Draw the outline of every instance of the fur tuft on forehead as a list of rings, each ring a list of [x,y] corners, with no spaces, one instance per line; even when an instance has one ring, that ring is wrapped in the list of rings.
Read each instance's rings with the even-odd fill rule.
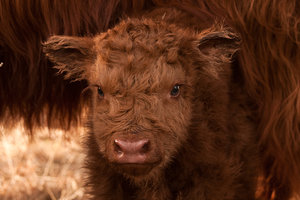
[[[97,38],[95,39],[98,52],[101,56],[103,61],[109,65],[118,64],[131,70],[134,62],[140,62],[144,58],[156,60],[160,58],[164,60],[169,64],[174,64],[178,63],[179,50],[184,47],[186,47],[186,42],[188,38],[192,39],[192,37],[188,35],[188,31],[180,29],[174,25],[170,25],[163,22],[154,22],[153,20],[145,18],[146,19],[129,19],[125,20],[115,27],[107,32],[102,34]],[[125,52],[127,55],[126,59],[123,57]],[[137,67],[143,67],[142,65]]]
[[[187,64],[188,59],[182,57],[187,53],[182,50],[189,48],[190,52],[197,48],[193,41],[197,39],[190,34],[189,35],[187,30],[177,28],[176,25],[170,25],[163,22],[156,22],[151,19],[143,18],[145,19],[128,19],[123,21],[118,25],[112,29],[95,37],[95,49],[98,57],[95,66],[95,77],[89,82],[103,86],[107,90],[114,94],[120,92],[126,88],[136,93],[141,92],[147,93],[158,92],[158,88],[165,90],[169,90],[171,86],[179,82],[189,84],[184,77],[189,75],[191,69],[189,69],[190,64]],[[198,51],[194,53],[198,55]],[[194,44],[195,48],[192,47]]]

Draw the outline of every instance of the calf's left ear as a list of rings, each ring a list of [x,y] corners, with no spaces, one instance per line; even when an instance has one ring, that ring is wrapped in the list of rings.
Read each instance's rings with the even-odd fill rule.
[[[60,73],[64,74],[65,79],[71,79],[72,81],[76,81],[86,79],[87,68],[94,64],[96,58],[96,54],[94,50],[94,42],[92,38],[84,37],[60,36],[51,36],[47,41],[43,43],[43,51],[48,58],[51,62],[56,63],[54,67],[58,69]]]
[[[235,53],[238,51],[240,45],[240,41],[239,37],[235,34],[229,31],[225,30],[217,31],[208,30],[199,34],[197,44],[197,46],[201,53],[204,55],[215,58],[215,61],[218,62],[222,60],[225,61],[230,61]]]

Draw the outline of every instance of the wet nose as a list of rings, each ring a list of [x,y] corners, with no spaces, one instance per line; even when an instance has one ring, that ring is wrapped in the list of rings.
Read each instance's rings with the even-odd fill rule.
[[[114,142],[114,152],[117,159],[115,160],[119,163],[130,164],[130,163],[135,164],[143,164],[147,159],[148,153],[150,152],[151,148],[150,141],[147,139],[142,139],[135,141],[128,141],[120,139],[115,139]]]

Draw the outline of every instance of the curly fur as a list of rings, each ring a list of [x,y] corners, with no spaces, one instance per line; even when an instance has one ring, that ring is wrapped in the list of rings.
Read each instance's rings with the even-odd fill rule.
[[[262,168],[263,185],[265,189],[261,197],[269,200],[274,192],[278,199],[288,199],[292,195],[298,192],[300,187],[300,164],[299,111],[299,51],[299,2],[295,0],[240,1],[236,0],[225,1],[187,0],[169,1],[151,0],[106,1],[97,0],[85,2],[77,1],[38,1],[2,0],[0,4],[0,63],[3,63],[0,69],[0,115],[2,120],[23,118],[28,128],[37,125],[43,125],[45,121],[53,125],[68,128],[71,122],[76,122],[84,105],[84,100],[80,100],[80,93],[87,83],[83,81],[70,83],[64,80],[62,76],[55,76],[56,71],[52,69],[42,53],[40,43],[50,35],[55,34],[78,35],[76,36],[91,35],[103,31],[115,24],[123,13],[129,13],[137,15],[146,9],[150,9],[156,6],[175,6],[193,15],[191,18],[198,20],[200,28],[209,27],[217,19],[223,21],[241,35],[242,42],[238,60],[248,93],[257,103],[257,116],[259,124],[258,138]]]

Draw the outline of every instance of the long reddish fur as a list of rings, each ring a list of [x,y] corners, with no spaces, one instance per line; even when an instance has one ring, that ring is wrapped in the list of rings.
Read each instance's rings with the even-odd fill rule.
[[[117,0],[94,0],[86,1],[76,0],[72,1],[62,0],[1,0],[0,5],[0,64],[0,93],[0,121],[5,122],[23,119],[27,128],[32,129],[37,126],[47,125],[51,127],[56,126],[66,129],[72,124],[77,124],[85,104],[85,99],[80,97],[86,82],[68,83],[51,68],[51,64],[45,58],[41,51],[41,42],[51,35],[55,34],[74,35],[92,35],[106,30],[117,22],[119,17],[128,14],[137,14],[158,6],[175,6],[197,16],[204,26],[209,26],[216,20],[223,20],[241,36],[242,44],[238,57],[238,61],[244,76],[249,95],[256,100],[258,124],[260,152],[262,165],[263,191],[260,195],[260,199],[270,199],[274,192],[277,199],[284,200],[300,193],[300,68],[300,3],[296,0],[251,0],[247,1],[233,0]]]

